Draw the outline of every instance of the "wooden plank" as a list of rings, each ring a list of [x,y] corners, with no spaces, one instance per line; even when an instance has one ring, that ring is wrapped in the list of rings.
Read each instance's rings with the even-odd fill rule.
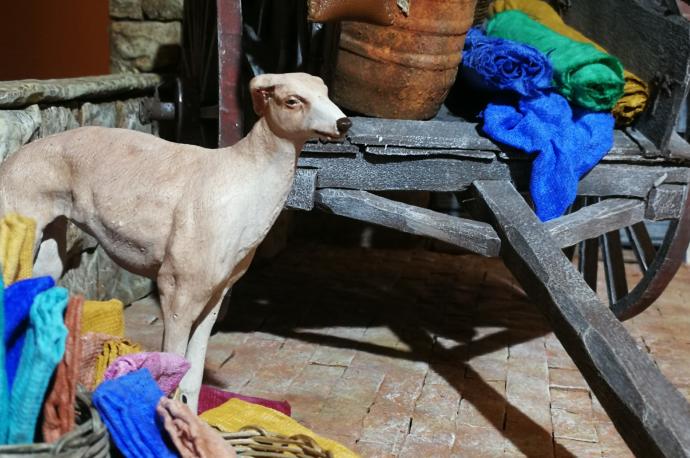
[[[564,248],[575,244],[581,241],[594,238],[612,230],[626,227],[643,220],[645,213],[645,202],[637,199],[624,199],[614,198],[604,200],[595,204],[587,206],[575,212],[545,223],[544,226],[551,235],[559,247]]]
[[[433,156],[440,157],[456,157],[465,158],[488,161],[492,161],[496,159],[496,153],[492,152],[477,150],[448,149],[420,148],[393,147],[389,146],[379,147],[381,146],[365,146],[365,153],[384,156],[399,156],[416,157],[414,156],[429,157]]]
[[[646,197],[653,187],[666,183],[688,183],[688,168],[671,167],[613,164],[599,164],[582,179],[578,186],[578,194],[592,196],[609,196]]]
[[[452,216],[387,199],[364,191],[358,191],[338,189],[319,189],[314,196],[317,206],[332,213],[354,219],[368,222],[395,229],[404,232],[436,239],[485,256],[498,256],[500,241],[492,227],[485,223]]]
[[[656,220],[675,219],[679,217],[684,206],[685,192],[685,185],[662,185],[651,190],[649,195],[645,214],[645,218],[651,220]]]
[[[242,13],[240,0],[217,0],[218,36],[219,103],[219,146],[222,147],[234,144],[243,137],[243,113],[240,98],[242,56]]]
[[[487,138],[479,135],[476,124],[459,121],[421,121],[366,118],[352,117],[353,125],[349,132],[348,137],[351,143],[372,146],[394,146],[426,148],[476,149],[487,151],[499,151],[499,147]]]
[[[636,456],[652,457],[663,456],[690,456],[690,407],[682,395],[661,373],[648,354],[638,349],[634,340],[606,306],[602,304],[552,239],[527,204],[509,182],[491,181],[479,181],[474,184],[477,195],[477,214],[487,216],[502,239],[501,254],[506,264],[549,321],[555,333],[579,369],[625,441]]]
[[[470,187],[474,179],[515,179],[526,187],[529,181],[530,163],[521,163],[511,167],[507,164],[498,161],[488,162],[465,159],[429,158],[405,158],[372,156],[351,158],[326,156],[320,157],[300,157],[299,166],[319,169],[317,187],[324,188],[340,188],[359,189],[372,191],[395,190],[447,191],[452,192],[464,190]]]
[[[668,143],[677,123],[677,119],[687,91],[689,77],[688,66],[690,59],[690,35],[688,23],[682,16],[667,16],[646,6],[638,0],[578,0],[572,2],[564,17],[566,22],[597,42],[611,53],[621,59],[625,67],[647,82],[651,82],[651,90],[656,99],[651,101],[647,109],[636,122],[636,128],[663,151],[667,149]]]
[[[296,170],[293,184],[293,188],[288,196],[285,206],[291,209],[296,209],[309,211],[313,209],[314,205],[314,195],[316,187],[317,175],[317,170],[313,169],[306,169],[300,168]]]
[[[426,150],[431,149],[476,150],[487,152],[496,152],[504,149],[486,137],[481,135],[479,124],[458,119],[451,121],[418,121],[352,117],[353,125],[348,135],[349,142],[358,145],[407,148]],[[617,130],[614,133],[614,145],[608,155],[639,155],[641,151],[640,146],[624,132]]]

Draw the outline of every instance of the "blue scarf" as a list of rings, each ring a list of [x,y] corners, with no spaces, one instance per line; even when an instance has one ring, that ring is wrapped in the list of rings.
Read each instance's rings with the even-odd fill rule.
[[[120,377],[105,381],[98,386],[93,395],[93,403],[103,419],[114,442],[119,450],[125,458],[172,458],[178,456],[173,450],[163,439],[164,430],[156,412],[157,404],[164,395],[156,383],[148,369],[144,368]]]
[[[540,220],[545,221],[561,216],[574,201],[580,178],[598,163],[613,145],[613,116],[608,112],[593,112],[579,107],[572,109],[565,98],[550,88],[552,71],[546,56],[529,46],[498,38],[488,37],[475,27],[468,34],[463,59],[462,74],[466,82],[481,89],[493,91],[492,101],[485,108],[481,116],[483,120],[482,130],[489,137],[497,142],[536,156],[533,162],[530,183],[530,193]]]
[[[35,298],[38,294],[53,287],[55,283],[51,277],[42,277],[17,281],[5,290],[5,308],[4,341],[6,348],[6,361],[4,367],[6,368],[8,388],[11,392],[19,363],[29,323],[29,314]]]
[[[6,443],[13,444],[32,443],[48,386],[55,370],[64,355],[67,333],[67,329],[64,323],[64,314],[70,295],[65,288],[55,287],[36,295],[29,314],[29,323],[24,347],[22,351],[14,385],[11,392],[10,401],[9,424]]]

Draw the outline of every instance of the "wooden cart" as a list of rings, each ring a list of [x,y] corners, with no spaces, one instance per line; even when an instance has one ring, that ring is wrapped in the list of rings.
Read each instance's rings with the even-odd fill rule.
[[[558,0],[566,20],[621,58],[626,66],[651,83],[652,103],[634,128],[615,132],[615,146],[599,165],[580,181],[577,200],[568,214],[545,224],[539,221],[525,199],[531,164],[526,155],[510,154],[479,134],[475,125],[450,116],[428,121],[408,121],[356,118],[345,143],[307,143],[301,157],[289,206],[303,210],[321,209],[339,215],[437,239],[485,256],[500,256],[536,303],[636,456],[690,456],[690,407],[681,394],[665,379],[648,355],[640,350],[620,322],[643,311],[663,292],[682,262],[690,237],[690,146],[675,133],[677,118],[688,91],[690,55],[690,29],[672,0]],[[186,4],[181,72],[168,90],[173,101],[152,107],[159,118],[175,119],[177,140],[213,146],[232,144],[243,136],[243,118],[250,125],[242,88],[253,71],[285,72],[299,70],[322,73],[337,34],[337,27],[307,24],[305,0],[262,1],[218,0],[187,0]],[[461,218],[379,197],[375,191],[414,190],[454,193],[464,214]],[[625,274],[621,234],[633,250],[642,275],[637,284],[629,284]],[[655,221],[667,221],[664,238],[654,245],[647,225]],[[595,294],[599,277],[605,279],[608,306]],[[598,271],[601,252],[603,272]]]

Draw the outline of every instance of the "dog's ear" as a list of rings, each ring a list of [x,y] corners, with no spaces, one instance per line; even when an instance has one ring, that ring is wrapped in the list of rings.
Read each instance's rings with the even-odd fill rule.
[[[280,75],[270,74],[263,74],[255,77],[250,81],[250,90],[255,113],[259,116],[263,116],[268,102],[274,91],[276,85],[280,83],[278,81]]]

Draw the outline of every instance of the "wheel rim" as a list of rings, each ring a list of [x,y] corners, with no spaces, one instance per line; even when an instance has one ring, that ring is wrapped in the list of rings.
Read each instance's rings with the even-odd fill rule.
[[[690,226],[687,198],[679,219],[670,220],[659,247],[655,247],[649,229],[650,221],[643,221],[622,229],[609,232],[596,238],[585,240],[566,250],[566,254],[577,254],[576,264],[585,281],[596,293],[602,279],[605,286],[605,297],[612,312],[621,320],[626,320],[639,314],[652,304],[666,288],[683,261],[690,237]],[[639,281],[632,281],[627,275],[622,234],[626,238],[638,269],[641,274]],[[600,201],[599,197],[579,197],[571,211]],[[604,300],[603,290],[600,296]]]

